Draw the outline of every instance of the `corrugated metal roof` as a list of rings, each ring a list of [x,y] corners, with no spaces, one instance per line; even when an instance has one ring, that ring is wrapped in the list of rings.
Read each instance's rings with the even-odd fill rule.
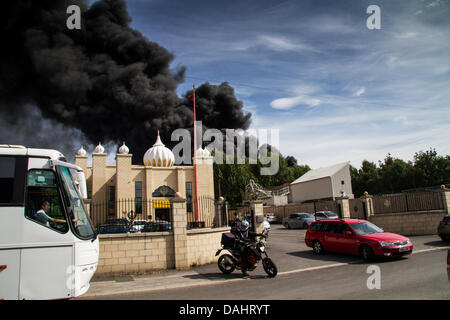
[[[349,160],[348,162],[341,163],[337,164],[327,167],[320,168],[308,171],[303,175],[290,184],[294,184],[319,179],[332,176],[342,169],[350,164]]]

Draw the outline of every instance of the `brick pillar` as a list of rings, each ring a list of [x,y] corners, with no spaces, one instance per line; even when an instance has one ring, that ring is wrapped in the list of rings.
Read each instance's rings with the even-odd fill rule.
[[[255,226],[255,232],[260,233],[262,233],[264,229],[264,223],[263,225],[264,220],[263,205],[262,201],[255,200],[257,201],[250,201],[250,206],[253,211],[254,215],[253,225]]]
[[[362,199],[366,209],[367,215],[367,219],[368,219],[374,214],[373,203],[373,196],[369,195],[367,191],[366,191],[362,197],[361,199]]]
[[[337,204],[340,204],[341,206],[341,217],[344,219],[348,219],[351,217],[350,212],[349,198],[343,197],[341,198],[337,198],[336,200]]]
[[[107,190],[106,185],[107,181],[106,176],[106,161],[107,155],[104,153],[93,153],[92,156],[92,202],[105,202],[107,199]]]
[[[130,199],[134,198],[134,189],[135,187],[131,178],[132,160],[132,154],[117,154],[116,157],[116,201],[123,199]]]
[[[172,212],[173,234],[174,251],[175,259],[175,268],[178,270],[184,270],[189,268],[187,246],[187,234],[186,230],[187,222],[186,203],[186,199],[182,198],[178,192],[177,197],[173,199],[172,206]]]
[[[76,155],[75,158],[75,164],[82,168],[85,174],[86,174],[87,165],[88,157],[89,156],[81,155]]]
[[[445,209],[447,214],[450,214],[450,189],[447,189],[444,184],[443,186],[442,184],[441,189],[443,194],[442,194],[444,205],[444,209]]]

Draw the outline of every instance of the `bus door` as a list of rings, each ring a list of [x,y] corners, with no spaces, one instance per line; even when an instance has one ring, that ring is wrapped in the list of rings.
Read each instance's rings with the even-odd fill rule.
[[[28,162],[26,156],[0,155],[0,299],[18,299],[19,293],[20,247],[21,235],[20,231],[23,221],[24,199],[24,192],[27,166]]]
[[[20,261],[20,276],[19,299],[58,299],[71,297],[73,293],[73,287],[72,282],[74,270],[74,238],[70,230],[67,215],[64,209],[63,193],[56,172],[51,169],[31,168],[28,170],[25,205],[25,221],[23,231],[23,242]]]

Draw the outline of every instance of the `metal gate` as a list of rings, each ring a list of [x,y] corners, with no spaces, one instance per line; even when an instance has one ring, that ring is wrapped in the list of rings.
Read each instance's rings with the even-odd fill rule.
[[[320,211],[332,211],[334,212],[339,213],[339,209],[337,204],[336,201],[330,200],[328,201],[324,200],[321,200],[314,202],[314,208],[315,212]]]
[[[197,222],[193,206],[191,206],[193,212],[187,212],[187,221],[188,227],[193,228],[206,228],[227,226],[228,224],[226,206],[224,201],[217,201],[213,198],[208,196],[200,196],[198,199],[199,209],[198,218]]]
[[[367,219],[365,211],[365,207],[363,201],[362,201],[358,199],[350,199],[349,201],[350,213],[350,217],[354,219]]]
[[[255,232],[255,228],[253,223],[255,216],[254,217],[254,212],[250,206],[249,205],[245,205],[243,206],[235,208],[237,209],[229,210],[228,213],[228,218],[229,222],[228,222],[230,226],[233,226],[235,220],[238,219],[241,221],[243,220],[247,220],[248,221],[250,225],[250,231],[251,229],[254,233]]]

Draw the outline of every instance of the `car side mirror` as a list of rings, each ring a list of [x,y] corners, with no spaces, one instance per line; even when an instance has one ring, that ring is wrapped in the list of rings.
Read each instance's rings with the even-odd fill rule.
[[[354,234],[350,231],[346,231],[345,235],[346,234],[347,236],[351,236]]]

